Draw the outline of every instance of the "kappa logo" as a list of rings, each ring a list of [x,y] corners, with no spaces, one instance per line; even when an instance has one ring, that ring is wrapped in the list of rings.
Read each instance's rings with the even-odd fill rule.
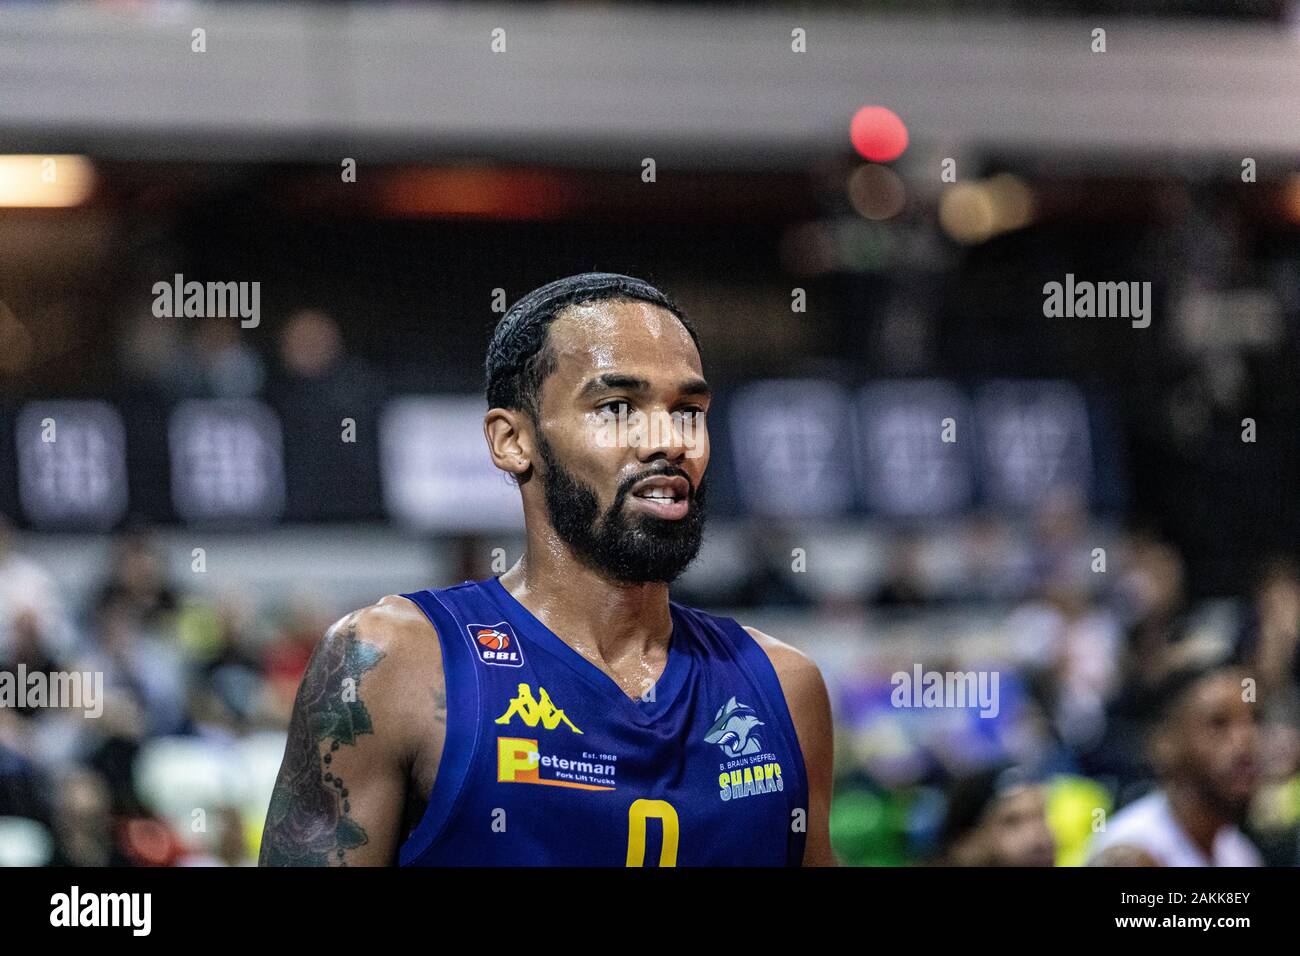
[[[554,730],[563,722],[573,733],[580,734],[584,733],[570,721],[563,709],[557,708],[551,700],[547,691],[539,686],[540,700],[534,699],[530,685],[521,682],[517,687],[518,695],[511,700],[505,713],[494,721],[498,724],[508,724],[517,715],[529,728],[535,728],[540,723],[547,730]]]
[[[478,624],[469,624],[466,628],[481,661],[487,664],[516,667],[523,667],[523,653],[517,637],[508,623],[503,621],[492,625]]]
[[[705,736],[705,742],[718,745],[728,757],[740,757],[759,753],[762,749],[761,739],[753,730],[764,725],[753,708],[738,702],[734,696],[715,714],[715,722]]]

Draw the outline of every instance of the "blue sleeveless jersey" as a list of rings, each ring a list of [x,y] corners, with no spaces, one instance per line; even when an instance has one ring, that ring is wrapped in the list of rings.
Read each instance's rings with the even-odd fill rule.
[[[735,621],[670,603],[673,626],[666,666],[656,685],[633,700],[606,674],[567,645],[492,579],[404,595],[423,610],[440,634],[446,682],[447,724],[443,753],[425,815],[399,851],[400,865],[447,866],[770,866],[799,865],[803,858],[808,800],[804,761],[778,679],[767,655]]]

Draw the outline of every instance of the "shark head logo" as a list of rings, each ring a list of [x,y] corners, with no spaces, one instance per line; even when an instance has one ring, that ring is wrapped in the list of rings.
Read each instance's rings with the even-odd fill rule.
[[[715,714],[715,721],[705,737],[705,742],[719,745],[728,756],[737,757],[758,753],[762,748],[761,739],[753,732],[754,728],[764,726],[763,722],[759,720],[754,709],[746,705],[738,703],[734,696]]]

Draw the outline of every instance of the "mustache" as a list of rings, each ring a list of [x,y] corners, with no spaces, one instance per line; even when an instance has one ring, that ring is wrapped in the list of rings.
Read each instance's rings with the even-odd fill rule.
[[[610,510],[615,511],[621,507],[626,497],[637,483],[652,477],[682,477],[688,485],[688,499],[695,499],[697,488],[685,471],[672,465],[666,465],[661,467],[631,476],[620,484]]]

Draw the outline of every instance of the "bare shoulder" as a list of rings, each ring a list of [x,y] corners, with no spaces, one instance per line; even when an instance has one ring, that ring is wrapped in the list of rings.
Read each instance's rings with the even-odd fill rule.
[[[368,606],[354,611],[350,617],[355,617],[359,627],[376,640],[384,640],[396,647],[399,642],[420,645],[427,643],[437,644],[436,631],[427,616],[413,601],[398,595],[388,595]]]
[[[441,662],[441,651],[437,633],[432,624],[419,607],[409,600],[398,595],[388,595],[371,605],[358,609],[339,619],[326,634],[325,641],[342,639],[360,642],[378,651],[389,665],[385,671],[401,670],[390,665],[396,664]]]
[[[793,694],[801,696],[819,691],[824,694],[825,685],[819,668],[806,654],[791,645],[750,626],[743,626],[745,630],[766,653],[788,698]]]
[[[318,644],[309,672],[322,666],[339,678],[352,678],[354,691],[363,682],[367,706],[380,712],[402,708],[432,680],[441,685],[442,663],[441,648],[437,633],[430,621],[414,603],[397,595],[389,595],[372,604],[345,615],[332,625]],[[401,724],[382,722],[393,730]]]

